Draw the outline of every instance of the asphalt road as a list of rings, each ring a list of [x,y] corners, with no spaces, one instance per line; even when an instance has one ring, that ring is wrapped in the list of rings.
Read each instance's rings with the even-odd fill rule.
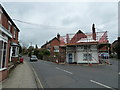
[[[90,66],[72,65],[62,65],[46,61],[40,60],[36,62],[31,62],[30,63],[29,58],[28,57],[24,58],[29,62],[34,69],[41,83],[44,88],[107,88],[111,89],[118,88],[118,75],[119,77],[118,70],[118,61],[116,60],[110,60],[112,64],[113,65],[105,65],[93,66],[95,65]]]

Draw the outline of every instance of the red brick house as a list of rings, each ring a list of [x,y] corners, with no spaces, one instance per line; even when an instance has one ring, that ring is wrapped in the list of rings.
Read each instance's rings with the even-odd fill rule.
[[[9,68],[8,70],[8,66],[9,62],[15,60],[17,58],[18,60],[18,36],[19,30],[15,24],[5,10],[1,4],[0,5],[0,81],[5,79],[6,77],[7,79]]]
[[[64,48],[65,42],[64,44],[63,39],[58,33],[56,38],[55,36],[52,40],[51,39],[48,43],[47,41],[46,44],[42,45],[41,48],[44,48],[50,51],[50,55],[54,62],[55,61],[56,63],[56,61],[59,62],[64,62],[65,60],[65,53],[64,55],[65,51],[65,46]],[[49,58],[50,58],[50,57],[49,56]]]

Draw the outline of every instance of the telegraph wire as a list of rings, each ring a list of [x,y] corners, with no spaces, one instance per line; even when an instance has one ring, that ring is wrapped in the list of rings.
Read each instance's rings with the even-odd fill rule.
[[[59,28],[64,29],[68,29],[68,26],[67,28],[59,26],[52,26],[40,24],[33,23],[20,20],[16,19],[12,19],[15,21],[26,24],[37,26],[42,26],[37,28],[36,29],[38,29],[42,27],[50,28],[53,29],[53,28],[56,29],[61,29]],[[114,34],[109,32],[109,31],[97,28],[94,28],[102,32],[107,31],[110,35],[115,36],[119,34]],[[32,28],[25,28],[28,29],[35,29],[34,27]],[[107,24],[108,24],[108,23],[107,22]],[[72,28],[72,27],[71,26],[71,28]]]
[[[57,26],[53,26],[41,24],[39,24],[28,22],[16,19],[12,19],[15,21],[26,24],[30,25],[39,26],[49,28],[50,28],[54,29],[52,28],[57,29],[59,28],[64,29],[68,29],[72,27],[67,28],[69,27],[65,28],[67,27]],[[41,27],[39,27],[39,28],[40,28]]]

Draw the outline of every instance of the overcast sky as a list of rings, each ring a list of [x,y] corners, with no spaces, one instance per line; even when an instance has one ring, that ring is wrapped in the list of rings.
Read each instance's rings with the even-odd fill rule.
[[[16,19],[27,22],[33,23],[35,24],[28,24],[22,23],[15,21],[16,24],[20,30],[19,40],[24,43],[29,44],[32,42],[33,45],[38,44],[38,46],[40,46],[44,44],[45,42],[50,40],[58,34],[56,33],[60,33],[61,37],[62,36],[66,35],[66,33],[76,33],[79,29],[83,31],[84,33],[91,32],[91,26],[94,22],[95,24],[97,29],[96,30],[97,32],[102,31],[108,31],[108,36],[110,43],[117,39],[118,33],[118,3],[116,2],[33,2],[35,3],[27,2],[6,2],[2,3],[5,9],[11,17],[12,19]]]

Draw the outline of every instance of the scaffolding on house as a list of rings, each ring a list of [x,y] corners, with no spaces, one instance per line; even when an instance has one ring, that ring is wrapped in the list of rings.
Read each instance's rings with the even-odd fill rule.
[[[87,60],[89,65],[91,65],[92,64],[90,58],[88,58],[89,56],[89,50],[90,52],[89,48],[90,50],[89,45],[94,44],[96,44],[98,48],[98,45],[103,44],[107,44],[108,42],[108,37],[107,39],[108,35],[107,37],[107,31],[104,32],[96,32],[95,35],[95,40],[93,37],[93,33],[82,33],[70,34],[66,34],[66,36],[61,36],[60,41],[61,39],[62,44],[61,42],[61,45],[71,46],[84,45],[88,46],[87,47],[87,51],[86,49],[87,56]],[[92,61],[93,59],[97,62],[99,60],[94,59],[96,58],[92,56]],[[98,54],[98,56],[100,62],[100,58]]]

